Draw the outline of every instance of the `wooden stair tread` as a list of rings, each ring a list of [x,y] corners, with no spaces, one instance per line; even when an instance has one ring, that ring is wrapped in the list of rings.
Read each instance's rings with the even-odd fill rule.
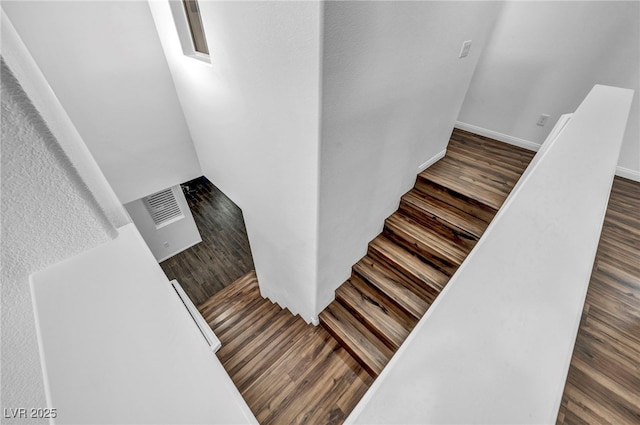
[[[515,183],[520,177],[524,169],[520,161],[510,162],[501,157],[497,156],[489,158],[468,148],[460,146],[456,144],[450,144],[447,149],[447,156],[452,159],[470,166],[477,168],[487,174],[490,173]]]
[[[244,353],[236,358],[244,360],[233,366],[229,362],[224,364],[226,370],[233,374],[235,385],[241,393],[245,393],[247,389],[254,385],[260,377],[265,375],[265,372],[283,357],[283,354],[293,350],[295,346],[300,345],[301,337],[308,335],[307,325],[295,321],[290,332],[284,332],[278,333],[276,337],[268,341],[255,357],[249,357]]]
[[[374,378],[377,377],[393,355],[392,351],[368,329],[352,315],[339,303],[334,301],[319,315],[320,321],[323,325],[341,344]]]
[[[456,192],[451,189],[419,176],[413,189],[419,193],[425,194],[431,197],[449,205],[472,216],[488,225],[496,214],[497,210],[483,203]]]
[[[505,150],[504,143],[482,136],[459,129],[454,129],[450,139],[449,147],[454,147],[458,146],[467,150],[481,153],[486,157],[499,158],[501,163],[519,164],[523,172],[531,160],[534,156],[535,152],[522,148],[511,145]]]
[[[283,314],[283,310],[275,310],[265,317],[260,317],[260,320],[256,322],[254,326],[248,326],[240,328],[239,333],[231,335],[223,339],[230,341],[219,349],[216,354],[223,363],[237,354],[241,350],[243,350],[243,355],[262,340],[272,329],[277,329],[281,324],[291,320],[291,314]]]
[[[528,165],[535,152],[528,151],[506,151],[495,142],[476,138],[472,140],[470,138],[454,136],[447,147],[447,154],[452,157],[461,158],[469,162],[470,166],[475,167],[477,163],[482,167],[488,168],[490,171],[505,172],[512,174],[517,180]]]
[[[206,310],[207,313],[218,309],[226,309],[226,306],[231,299],[242,299],[241,292],[249,292],[258,288],[257,277],[255,271],[251,271],[235,281],[214,295],[199,306],[198,309],[204,316]]]
[[[371,287],[365,281],[353,274],[336,292],[336,299],[342,304],[359,320],[391,349],[397,350],[415,325],[417,320],[399,309],[386,297]]]
[[[494,169],[481,163],[476,165],[473,159],[467,156],[457,155],[452,155],[442,159],[442,166],[446,165],[447,170],[452,170],[464,177],[468,177],[475,185],[481,185],[485,190],[494,192],[504,196],[508,195],[511,190],[518,180],[518,176],[504,169],[497,167]],[[473,172],[468,171],[473,169]]]
[[[281,315],[290,316],[284,322],[277,320],[273,322],[276,326],[269,327],[268,332],[252,341],[246,345],[239,351],[235,355],[225,359],[224,364],[225,368],[234,378],[234,382],[239,389],[249,385],[264,372],[264,369],[270,365],[285,352],[299,340],[299,336],[306,334],[308,325],[300,318],[291,316],[289,312],[282,311]]]
[[[353,271],[363,278],[373,286],[388,297],[407,313],[419,320],[425,312],[431,303],[435,298],[435,293],[426,291],[420,287],[413,284],[411,281],[392,271],[379,262],[369,256],[366,256],[353,266]]]
[[[407,214],[411,214],[412,217],[419,218],[417,212],[425,216],[430,220],[436,220],[439,222],[445,222],[461,229],[479,239],[488,225],[486,222],[452,206],[449,204],[413,189],[402,197],[400,209]]]
[[[387,237],[404,246],[410,251],[417,254],[449,275],[453,273],[466,257],[475,244],[477,240],[468,234],[450,227],[438,226],[428,227],[422,226],[400,212],[395,212],[385,222],[384,232]]]
[[[352,376],[349,364],[335,364],[331,370],[324,370],[312,367],[317,359],[322,359],[328,356],[337,356],[339,351],[345,351],[335,339],[322,327],[315,327],[302,346],[296,348],[287,358],[265,371],[266,374],[280,378],[277,385],[255,385],[250,388],[253,392],[260,395],[262,407],[262,413],[256,416],[259,423],[280,423],[284,424],[303,423],[327,423],[329,419],[326,414],[318,410],[319,407],[325,406],[333,400],[348,383]],[[280,384],[291,389],[288,395],[278,395],[269,399],[264,396],[275,390],[277,395]],[[315,385],[324,389],[322,393],[311,390]],[[356,364],[355,359],[351,358],[351,364]]]
[[[203,317],[214,330],[219,327],[224,327],[232,324],[239,319],[233,312],[241,309],[252,310],[255,305],[260,302],[259,289],[257,284],[245,288],[231,296],[225,302],[218,305],[211,305],[199,310]]]
[[[236,320],[227,320],[224,324],[213,327],[214,332],[219,339],[235,339],[239,337],[238,331],[248,326],[247,324],[258,321],[258,319],[263,320],[264,318],[271,317],[279,313],[282,309],[276,304],[271,303],[269,300],[263,300],[266,302],[263,302],[252,304],[250,308],[246,309],[247,313],[243,315],[237,315],[238,319]]]
[[[433,291],[437,294],[443,289],[449,277],[429,264],[426,263],[400,246],[391,241],[382,234],[373,240],[369,245],[370,252],[377,258],[381,258],[404,275],[427,290]]]
[[[486,177],[476,171],[470,172],[462,166],[448,161],[444,158],[420,173],[420,177],[434,182],[445,187],[450,188],[467,197],[488,205],[494,209],[498,210],[506,198],[509,191],[501,190],[499,186],[505,186],[504,182],[487,181]]]

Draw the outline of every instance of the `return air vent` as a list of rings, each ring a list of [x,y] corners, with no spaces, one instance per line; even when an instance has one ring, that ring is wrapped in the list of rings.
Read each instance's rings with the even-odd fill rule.
[[[183,218],[184,216],[181,210],[174,192],[175,187],[164,190],[151,195],[144,198],[144,203],[156,226],[156,228],[160,228]]]

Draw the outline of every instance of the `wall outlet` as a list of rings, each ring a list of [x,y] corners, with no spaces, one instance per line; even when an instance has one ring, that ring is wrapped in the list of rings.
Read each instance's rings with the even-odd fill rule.
[[[163,245],[166,249],[167,248],[170,246],[169,242],[164,242]]]
[[[463,42],[461,50],[459,54],[459,58],[463,58],[468,56],[471,47],[472,41],[473,40],[468,40],[464,42]]]
[[[542,114],[538,120],[536,124],[539,126],[544,126],[547,122],[550,117],[550,115],[544,114]]]

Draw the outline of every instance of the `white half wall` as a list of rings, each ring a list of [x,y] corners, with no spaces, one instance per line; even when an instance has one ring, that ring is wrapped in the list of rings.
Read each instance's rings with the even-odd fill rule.
[[[618,163],[618,174],[640,181],[640,36],[640,3],[635,1],[590,1],[556,2],[520,1],[506,2],[491,39],[478,65],[458,119],[463,125],[472,126],[517,140],[523,140],[537,145],[541,144],[561,114],[574,110],[595,84],[601,84],[634,89],[635,93]],[[550,114],[548,124],[543,127],[535,125],[541,114]]]
[[[161,262],[202,241],[201,237],[188,204],[179,184],[171,188],[181,211],[184,216],[178,220],[157,228],[142,199],[137,200],[124,205],[135,225],[149,248],[158,262]]]
[[[319,274],[317,311],[321,310],[332,300],[335,289],[349,276],[351,266],[365,254],[368,242],[381,232],[385,217],[396,211],[401,195],[413,187],[418,169],[430,164],[444,153],[477,62],[481,55],[501,5],[493,2],[326,2],[324,8],[321,146],[320,163]],[[473,40],[469,57],[457,58],[465,40]]]
[[[262,294],[309,321],[315,320],[315,289],[317,262],[318,166],[319,90],[321,6],[319,2],[200,2],[200,10],[210,52],[211,64],[184,55],[168,0],[149,3],[204,174],[242,209]]]
[[[596,85],[567,124],[543,145],[477,244],[347,419],[346,424],[552,424],[556,421],[579,327],[621,144],[633,95],[631,90]]]
[[[191,139],[149,9],[147,1],[2,1],[2,8],[8,16],[119,198],[121,203],[127,203],[163,189],[202,175]]]
[[[34,319],[34,312],[29,284],[29,274],[83,251],[107,242],[117,234],[90,191],[36,109],[3,59],[1,73],[2,128],[1,143],[1,244],[0,248],[2,292],[1,301],[1,360],[2,388],[1,395],[3,408],[46,408],[45,391]],[[7,419],[3,423],[25,423],[24,419]]]
[[[133,224],[120,228],[116,239],[32,275],[31,279],[43,357],[49,384],[49,402],[58,412],[56,423],[91,425],[150,424],[257,424],[256,420],[240,393],[205,339],[174,289],[153,257]]]

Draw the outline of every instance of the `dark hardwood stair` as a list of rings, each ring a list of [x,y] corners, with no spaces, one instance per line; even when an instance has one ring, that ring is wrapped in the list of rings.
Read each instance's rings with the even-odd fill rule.
[[[386,221],[385,230],[370,242],[366,255],[353,266],[351,276],[336,292],[336,299],[319,316],[322,326],[312,326],[261,296],[255,273],[249,273],[201,304],[199,309],[223,344],[217,355],[259,422],[265,424],[294,423],[342,423],[446,285],[455,270],[485,231],[515,181],[516,173],[523,172],[534,153],[455,129],[451,137],[448,156],[417,176],[414,188],[402,197],[398,211]],[[610,231],[618,233],[628,232],[627,222],[623,221]],[[613,251],[607,250],[603,258],[608,259]],[[633,209],[625,203],[620,209]]]
[[[422,260],[416,255],[382,235],[380,235],[369,244],[369,256],[378,260],[398,271],[408,278],[414,283],[426,291],[437,295],[442,289],[448,280],[448,276],[430,264]]]
[[[336,291],[336,299],[344,306],[377,337],[391,349],[397,350],[417,321],[416,319],[399,308],[385,295],[375,289],[355,274]]]
[[[336,291],[336,298],[319,316],[320,322],[326,329],[375,379],[474,247],[484,232],[533,156],[530,152],[455,129],[450,141],[447,156],[418,175],[414,188],[402,197],[398,211],[386,219],[382,233],[370,242],[367,253],[353,268],[351,277]]]
[[[351,355],[374,377],[378,376],[393,355],[393,351],[389,348],[343,306],[338,302],[332,302],[321,314],[321,322],[330,334],[334,336]]]
[[[416,183],[413,190],[421,194],[424,194],[447,204],[454,209],[465,213],[486,224],[485,229],[491,221],[497,212],[497,209],[491,207],[470,197],[452,190],[435,182],[430,180],[421,173],[417,178]]]
[[[456,208],[449,204],[417,190],[413,189],[402,197],[399,209],[400,212],[425,226],[452,226],[476,238],[480,237],[488,225],[488,223],[470,214]],[[449,193],[448,198],[454,198]]]
[[[358,275],[379,291],[384,294],[401,309],[406,313],[417,319],[421,318],[435,297],[435,292],[429,292],[414,284],[410,280],[386,267],[380,262],[367,255],[356,264],[353,268],[354,273]],[[418,292],[419,296],[415,296]]]
[[[472,236],[453,227],[439,226],[425,227],[400,212],[396,212],[385,221],[384,234],[390,239],[433,265],[447,275],[452,275],[464,259],[477,240]]]

